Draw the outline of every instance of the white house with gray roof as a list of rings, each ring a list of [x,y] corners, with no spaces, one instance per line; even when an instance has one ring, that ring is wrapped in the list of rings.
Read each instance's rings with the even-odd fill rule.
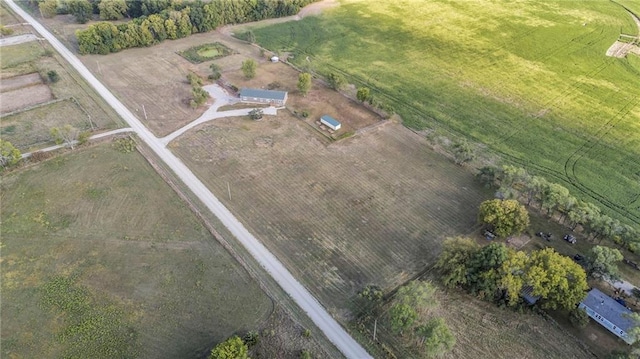
[[[240,90],[240,97],[241,101],[245,102],[256,103],[264,103],[276,106],[284,106],[288,95],[286,91],[276,91],[272,90],[252,89],[244,88]]]
[[[595,288],[590,291],[585,299],[580,303],[579,308],[583,309],[591,318],[629,344],[633,344],[633,339],[629,337],[627,333],[635,326],[634,321],[628,316],[633,312],[609,296]]]

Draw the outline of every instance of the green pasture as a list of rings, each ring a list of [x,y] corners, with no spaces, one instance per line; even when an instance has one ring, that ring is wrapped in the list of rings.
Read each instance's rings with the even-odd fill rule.
[[[272,303],[245,271],[209,233],[172,190],[138,153],[121,153],[108,143],[96,147],[74,151],[3,176],[1,180],[2,258],[1,286],[2,292],[2,348],[0,356],[8,358],[202,358],[216,344],[232,334],[255,330],[271,313]]]
[[[500,156],[505,161],[524,166],[532,172],[568,186],[574,195],[595,202],[610,214],[636,224],[640,224],[640,58],[632,55],[622,59],[605,57],[605,52],[621,33],[638,33],[637,25],[623,7],[611,1],[435,1],[407,0],[395,2],[344,0],[339,7],[320,16],[253,29],[259,43],[270,50],[293,53],[295,64],[324,74],[335,72],[344,74],[352,84],[369,87],[377,99],[392,106],[410,128],[428,130],[454,139],[464,137]],[[638,2],[626,0],[626,5],[639,7]]]

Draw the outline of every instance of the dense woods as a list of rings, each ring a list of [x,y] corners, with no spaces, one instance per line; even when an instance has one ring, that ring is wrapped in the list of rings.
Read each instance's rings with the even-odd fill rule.
[[[193,33],[208,32],[222,25],[242,23],[297,14],[301,8],[315,1],[312,0],[215,0],[208,2],[199,1],[159,0],[68,0],[59,2],[54,12],[51,8],[52,0],[41,0],[37,2],[40,9],[48,15],[69,13],[75,16],[78,22],[86,22],[91,14],[87,12],[92,9],[94,14],[99,14],[102,20],[115,20],[127,17],[133,20],[123,24],[115,24],[108,22],[100,22],[91,25],[86,29],[77,31],[79,49],[81,54],[106,54],[134,47],[149,46],[167,39],[183,38]]]

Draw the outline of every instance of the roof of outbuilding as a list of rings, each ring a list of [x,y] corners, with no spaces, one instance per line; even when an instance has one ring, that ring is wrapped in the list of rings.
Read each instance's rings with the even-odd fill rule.
[[[633,320],[628,317],[632,312],[609,296],[595,288],[589,292],[587,297],[581,302],[586,306],[621,329],[627,331],[635,326]]]
[[[240,92],[240,96],[243,97],[263,98],[277,100],[284,100],[288,92],[282,91],[267,90],[257,89],[253,89],[243,88]]]
[[[521,294],[524,300],[528,303],[532,305],[536,303],[536,302],[542,297],[533,295],[533,289],[535,289],[531,286],[527,286],[522,289]]]
[[[328,115],[323,115],[321,118],[321,120],[323,120],[332,125],[333,126],[337,126],[341,123],[332,117]]]

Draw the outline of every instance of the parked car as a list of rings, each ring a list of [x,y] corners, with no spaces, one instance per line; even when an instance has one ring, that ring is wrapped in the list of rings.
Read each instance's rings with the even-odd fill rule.
[[[552,233],[537,232],[536,235],[537,236],[542,238],[548,241],[550,241],[552,237]]]
[[[577,242],[576,237],[570,234],[567,234],[563,236],[563,239],[568,242],[572,244],[575,244]]]
[[[581,262],[586,258],[583,255],[577,254],[573,256],[573,259],[577,262]]]

